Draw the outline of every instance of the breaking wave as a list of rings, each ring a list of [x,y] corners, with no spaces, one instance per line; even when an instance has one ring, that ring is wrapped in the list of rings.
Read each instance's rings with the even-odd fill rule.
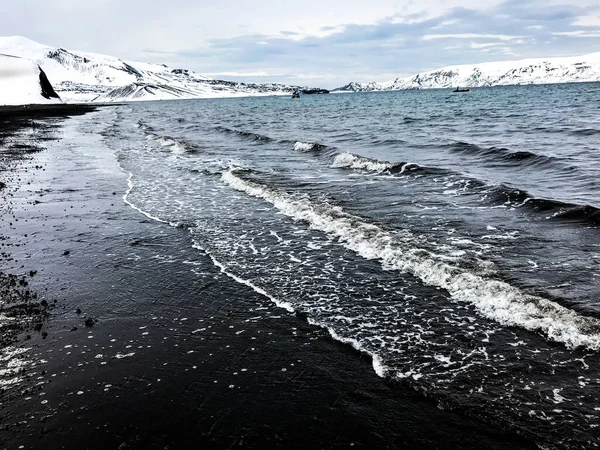
[[[321,144],[308,142],[296,141],[294,144],[294,150],[297,151],[317,151],[322,150],[327,147],[326,146]]]
[[[146,133],[146,139],[150,140],[155,141],[163,147],[167,147],[174,153],[184,154],[187,153],[195,153],[198,151],[197,147],[193,144],[183,140],[179,140],[166,136],[161,136],[154,133]]]
[[[344,152],[335,156],[331,167],[336,168],[344,168],[369,171],[374,172],[383,172],[391,169],[396,165],[393,163],[358,156],[348,152]]]
[[[168,147],[173,153],[184,154],[196,153],[198,149],[197,145],[182,139],[178,139],[158,134],[155,129],[142,122],[137,122],[136,127],[142,130],[147,140],[154,141],[163,147]]]
[[[450,175],[452,172],[445,169],[433,167],[425,167],[415,163],[405,162],[391,162],[368,158],[353,154],[348,152],[344,152],[336,155],[331,165],[332,168],[337,168],[350,169],[371,172],[380,173],[387,172],[393,174],[407,174],[414,173],[436,175]]]
[[[481,315],[506,326],[516,326],[543,334],[550,340],[563,343],[569,348],[585,347],[596,350],[600,349],[600,320],[593,317],[583,316],[553,301],[527,293],[503,281],[483,277],[441,260],[427,250],[415,247],[418,237],[406,230],[387,230],[363,220],[327,203],[316,203],[305,197],[297,197],[249,179],[235,168],[231,168],[220,177],[227,184],[237,190],[267,201],[284,214],[296,220],[308,223],[311,228],[322,231],[337,239],[339,243],[367,259],[380,261],[384,269],[410,273],[426,284],[445,289],[455,301],[466,302],[473,305]]]

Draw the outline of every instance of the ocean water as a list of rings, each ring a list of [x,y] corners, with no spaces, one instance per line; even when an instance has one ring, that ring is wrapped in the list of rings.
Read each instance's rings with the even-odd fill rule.
[[[235,282],[249,286],[301,320],[328,330],[331,337],[371,356],[376,373],[437,399],[441,407],[456,409],[541,441],[544,448],[592,448],[600,440],[600,189],[600,83],[562,85],[484,88],[458,95],[446,90],[304,96],[297,101],[287,97],[268,97],[126,104],[94,113],[106,144],[129,177],[124,201],[147,217],[189,230],[189,245],[210,256],[215,265]]]

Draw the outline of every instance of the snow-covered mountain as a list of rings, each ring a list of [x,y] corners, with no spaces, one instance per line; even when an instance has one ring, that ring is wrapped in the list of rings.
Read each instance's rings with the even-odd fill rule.
[[[70,102],[93,101],[160,100],[172,99],[288,94],[300,87],[275,84],[262,84],[238,83],[211,79],[186,69],[172,69],[165,65],[126,61],[113,57],[94,53],[74,51],[43,45],[19,36],[0,37],[0,53],[29,59],[39,65],[47,75],[56,91],[64,101]]]
[[[461,87],[479,87],[501,85],[542,84],[600,81],[600,52],[574,57],[540,58],[514,61],[491,62],[478,64],[450,66],[417,74],[406,78],[398,78],[385,82],[372,82],[366,83],[352,82],[342,87],[335,89],[335,91],[371,91],[417,89]]]

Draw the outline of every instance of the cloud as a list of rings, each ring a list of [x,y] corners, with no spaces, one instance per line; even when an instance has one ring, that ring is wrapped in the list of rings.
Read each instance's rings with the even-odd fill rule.
[[[244,81],[271,81],[309,83],[325,87],[335,87],[351,81],[379,81],[448,65],[533,57],[565,56],[600,51],[600,7],[595,0],[437,0],[402,2],[387,0],[368,2],[361,0],[307,0],[282,7],[279,0],[230,0],[226,3],[183,0],[167,3],[156,0],[98,0],[94,2],[28,0],[8,3],[0,16],[0,29],[6,34],[20,34],[50,45],[109,54],[127,59],[161,63],[225,77],[234,77]]]
[[[441,39],[474,39],[478,38],[483,39],[497,39],[503,41],[508,41],[516,39],[524,38],[526,36],[513,36],[494,34],[487,34],[465,33],[460,34],[428,34],[423,36],[422,39],[426,40]]]
[[[481,43],[473,42],[469,44],[469,47],[473,49],[483,49],[496,46],[503,45],[503,43],[497,42],[485,43]]]
[[[574,21],[573,25],[581,27],[600,27],[600,16],[596,15],[591,15],[593,16],[583,16],[579,17]]]
[[[247,72],[283,73],[280,82],[308,71],[312,76],[319,73],[330,74],[322,79],[330,87],[353,80],[373,82],[372,74],[391,73],[402,76],[447,65],[531,57],[563,56],[600,50],[600,40],[595,39],[595,32],[582,32],[575,23],[578,19],[593,10],[589,6],[565,5],[548,5],[538,0],[527,2],[508,0],[488,10],[460,7],[452,8],[437,16],[426,14],[412,15],[403,20],[396,15],[385,17],[373,24],[350,24],[323,27],[321,31],[327,34],[291,38],[284,35],[247,34],[229,38],[209,40],[204,47],[178,53],[178,57],[224,67],[220,70],[240,72],[240,66]],[[587,39],[586,43],[595,42],[595,47],[583,45],[575,48],[570,43],[574,36]],[[552,47],[547,44],[547,40],[552,40]]]
[[[558,36],[564,36],[581,38],[592,37],[597,38],[595,37],[600,37],[600,30],[596,31],[597,32],[590,31],[576,30],[578,31],[560,32],[556,32],[552,33],[553,35]]]

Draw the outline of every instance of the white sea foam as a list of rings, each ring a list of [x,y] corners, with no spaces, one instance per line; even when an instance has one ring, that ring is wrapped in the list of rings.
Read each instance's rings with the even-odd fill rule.
[[[148,132],[148,127],[145,125],[140,123],[135,125],[145,131],[146,140],[156,141],[163,147],[169,147],[174,153],[183,154],[191,151],[193,149],[184,142],[173,139],[169,137],[159,135],[152,132]]]
[[[25,359],[25,355],[31,350],[28,348],[18,348],[10,346],[0,350],[0,390],[4,390],[13,387],[22,381],[25,368],[32,365],[32,361]]]
[[[133,179],[133,174],[127,171],[117,162],[119,168],[128,175],[127,183],[128,187],[123,197],[123,201],[132,208],[149,218],[156,221],[164,223],[168,223],[168,222],[155,216],[154,216],[147,212],[141,209],[132,203],[128,198],[134,188]]]
[[[401,174],[405,172],[407,170],[414,170],[418,168],[419,166],[413,163],[407,163],[403,164],[399,173]]]
[[[377,375],[383,378],[387,375],[389,369],[383,362],[380,356],[373,352],[368,350],[356,339],[340,336],[333,328],[322,322],[316,320],[309,317],[307,320],[309,324],[318,326],[327,330],[334,339],[340,342],[351,345],[356,350],[371,356],[373,368]]]
[[[315,144],[314,143],[310,143],[298,141],[294,143],[294,150],[299,151],[308,151],[312,150],[315,146]]]
[[[184,144],[185,143],[175,141],[171,147],[172,151],[175,153],[183,154],[189,152],[190,148]]]
[[[394,164],[387,162],[372,159],[358,156],[347,152],[345,152],[340,154],[336,155],[332,164],[331,167],[336,168],[346,168],[358,170],[365,170],[375,172],[382,172],[390,169],[394,167]]]
[[[305,197],[299,198],[252,181],[245,180],[235,175],[237,169],[233,168],[222,174],[222,180],[233,188],[269,202],[284,214],[296,220],[306,221],[312,228],[322,231],[337,239],[343,245],[365,258],[379,260],[385,269],[411,273],[426,284],[446,289],[454,300],[472,304],[481,315],[504,325],[517,326],[534,331],[540,331],[551,340],[564,343],[568,348],[585,347],[596,350],[600,348],[600,319],[582,316],[552,301],[526,293],[506,282],[485,278],[439,260],[429,251],[415,247],[416,236],[406,230],[386,231],[373,224],[366,223],[359,218],[346,213],[338,207],[333,207],[325,203],[314,203]]]
[[[176,142],[173,140],[169,138],[163,137],[162,136],[157,139],[161,146],[171,146],[175,144]]]
[[[271,300],[275,304],[279,307],[286,309],[289,312],[294,312],[294,308],[290,303],[282,301],[270,295],[263,289],[257,286],[251,282],[240,277],[227,270],[226,266],[215,258],[201,246],[198,244],[194,244],[193,247],[203,251],[210,257],[214,265],[220,269],[222,273],[228,276],[237,282],[245,285],[249,287],[258,293]]]

